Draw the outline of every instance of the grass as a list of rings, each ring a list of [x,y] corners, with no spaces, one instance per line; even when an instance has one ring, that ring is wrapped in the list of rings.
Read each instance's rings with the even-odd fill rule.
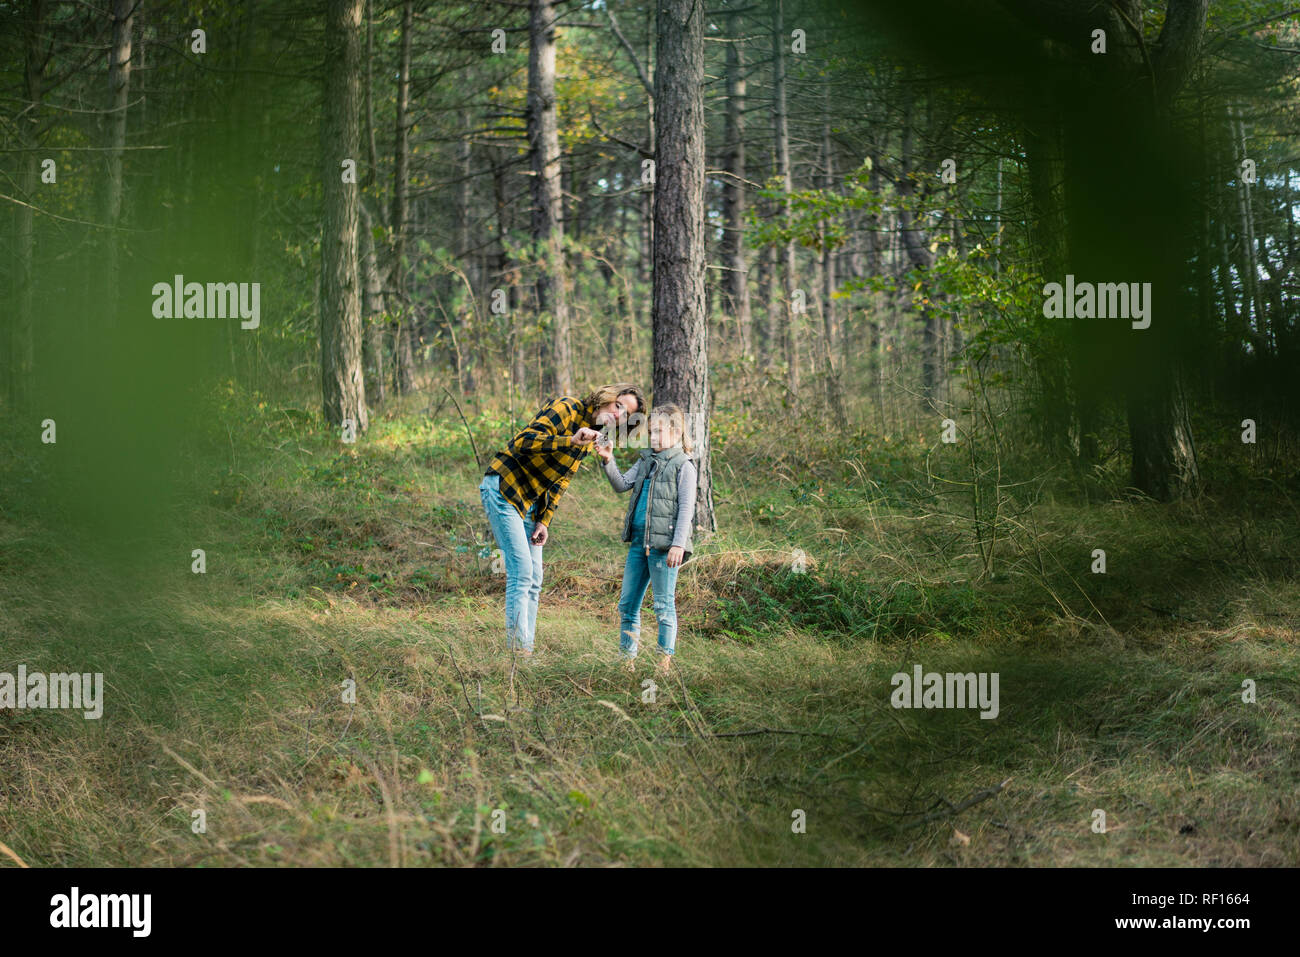
[[[341,447],[311,421],[247,402],[242,433],[196,449],[168,523],[143,544],[81,540],[13,491],[0,518],[0,626],[6,639],[1,669],[104,671],[107,688],[102,721],[56,711],[0,711],[0,841],[29,865],[123,866],[500,865],[1195,865],[1276,866],[1300,863],[1300,773],[1294,760],[1300,723],[1294,509],[1274,507],[1009,501],[992,580],[983,576],[959,497],[937,498],[917,484],[918,447],[854,445],[799,471],[753,438],[721,442],[717,472],[720,530],[680,574],[677,674],[656,684],[649,656],[632,676],[618,669],[616,606],[624,547],[616,539],[624,503],[588,464],[573,483],[553,529],[538,627],[539,661],[518,667],[503,652],[503,578],[494,574],[473,459],[458,421],[436,426],[395,405],[357,447]],[[926,671],[998,672],[1002,707],[995,721],[970,710],[894,710],[890,676],[920,663]],[[471,416],[480,450],[501,444],[511,423]],[[34,488],[17,480],[30,458],[7,456],[5,489]],[[1107,574],[1090,574],[1091,551],[1106,548]],[[192,548],[205,549],[206,574],[191,574]],[[1257,702],[1242,702],[1244,680],[1256,682]],[[1106,811],[1106,833],[1092,830],[1096,810]]]

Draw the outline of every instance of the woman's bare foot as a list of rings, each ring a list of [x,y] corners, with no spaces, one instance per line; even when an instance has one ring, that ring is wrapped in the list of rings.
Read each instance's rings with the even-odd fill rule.
[[[670,673],[672,668],[672,656],[661,654],[656,665],[656,671],[661,675],[666,675]]]

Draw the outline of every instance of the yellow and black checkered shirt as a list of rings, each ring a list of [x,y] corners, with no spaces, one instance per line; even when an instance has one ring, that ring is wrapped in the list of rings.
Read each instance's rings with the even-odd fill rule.
[[[548,527],[559,500],[580,463],[593,446],[570,446],[567,438],[583,427],[594,428],[592,412],[576,397],[564,396],[554,400],[539,410],[529,425],[512,439],[504,451],[499,452],[490,463],[487,473],[500,475],[500,492],[526,518],[530,508],[536,503],[536,522]]]

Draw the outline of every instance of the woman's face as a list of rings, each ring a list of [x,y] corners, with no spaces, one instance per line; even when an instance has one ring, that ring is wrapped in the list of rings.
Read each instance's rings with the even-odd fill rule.
[[[635,395],[625,394],[597,409],[596,420],[599,427],[616,426],[637,411],[637,399]]]

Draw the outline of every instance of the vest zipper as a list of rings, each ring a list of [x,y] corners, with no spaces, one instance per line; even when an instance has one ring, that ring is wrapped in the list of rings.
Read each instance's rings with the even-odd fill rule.
[[[649,530],[651,522],[652,492],[655,479],[657,475],[657,469],[653,469],[650,475],[650,486],[647,492],[646,509],[646,521],[644,538],[645,548],[645,556],[648,557],[650,549],[649,544]]]

